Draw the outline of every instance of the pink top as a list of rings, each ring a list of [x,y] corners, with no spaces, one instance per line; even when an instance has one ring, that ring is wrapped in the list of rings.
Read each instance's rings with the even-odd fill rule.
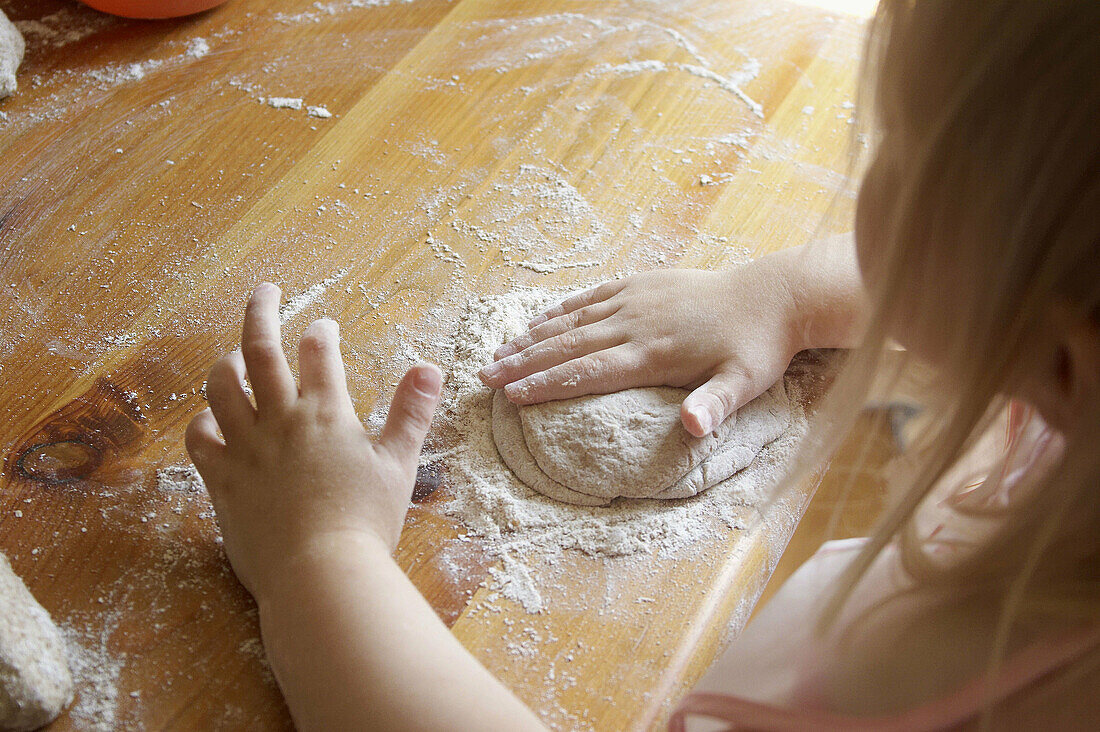
[[[1011,655],[994,678],[984,674],[931,701],[897,713],[878,715],[850,715],[831,712],[822,693],[828,672],[821,660],[830,654],[829,642],[808,629],[816,615],[808,608],[778,608],[768,620],[758,616],[746,631],[757,636],[746,643],[737,641],[717,661],[709,674],[681,703],[669,721],[669,732],[829,730],[862,730],[882,732],[953,729],[978,718],[992,704],[1002,703],[1037,685],[1083,655],[1100,648],[1100,626],[1049,636]],[[1008,505],[1022,477],[1041,462],[1060,456],[1061,440],[1030,409],[1014,404],[1008,409],[1000,457],[982,480],[961,479],[961,489],[952,490],[942,502],[946,507],[963,504]],[[826,592],[866,540],[829,541],[787,581],[771,604],[823,604]],[[915,583],[890,569],[868,574],[868,581],[880,585],[871,589],[871,597],[852,603],[865,607],[912,590]],[[965,524],[960,528],[944,521],[923,532],[936,557],[965,545]],[[752,666],[747,683],[743,674],[739,686],[743,692],[748,684],[768,687],[764,694],[792,700],[789,706],[778,706],[727,693],[737,682],[731,680],[723,691],[724,680],[746,665]],[[763,655],[774,649],[784,668],[756,659],[745,665],[746,654]],[[887,546],[880,567],[896,565],[896,547]],[[844,612],[839,623],[861,616]]]

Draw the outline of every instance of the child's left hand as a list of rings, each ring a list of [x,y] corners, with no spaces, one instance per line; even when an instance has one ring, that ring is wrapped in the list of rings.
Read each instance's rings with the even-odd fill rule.
[[[187,429],[186,446],[210,493],[230,560],[240,580],[259,601],[295,562],[319,559],[316,554],[336,550],[346,541],[377,541],[394,550],[412,493],[419,453],[439,398],[441,376],[437,367],[424,363],[411,368],[397,388],[384,429],[374,444],[356,415],[347,390],[336,322],[322,319],[309,325],[299,347],[300,388],[295,381],[282,350],[278,310],[280,291],[275,285],[261,284],[253,294],[246,311],[241,350],[230,353],[212,367],[206,388],[210,407],[194,418]],[[242,388],[246,372],[257,402],[254,408]]]

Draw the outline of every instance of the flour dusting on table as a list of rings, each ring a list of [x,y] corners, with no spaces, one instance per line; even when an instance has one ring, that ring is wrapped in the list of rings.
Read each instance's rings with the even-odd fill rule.
[[[75,679],[79,681],[76,697],[68,712],[68,716],[78,729],[100,732],[110,732],[119,728],[119,679],[126,662],[126,654],[110,651],[109,639],[118,627],[117,611],[106,613],[104,618],[86,618],[61,624],[61,630],[68,647],[69,662]]]

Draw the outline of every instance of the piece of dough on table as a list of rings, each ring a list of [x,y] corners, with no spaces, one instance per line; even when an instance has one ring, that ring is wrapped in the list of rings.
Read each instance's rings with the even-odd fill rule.
[[[10,21],[2,11],[0,11],[0,99],[4,99],[16,91],[16,72],[22,61],[25,49],[24,40],[19,30]]]
[[[73,683],[67,660],[63,638],[47,612],[34,598],[21,580],[13,571],[6,557],[0,552],[0,732],[20,732],[38,729],[55,719],[73,699]]]

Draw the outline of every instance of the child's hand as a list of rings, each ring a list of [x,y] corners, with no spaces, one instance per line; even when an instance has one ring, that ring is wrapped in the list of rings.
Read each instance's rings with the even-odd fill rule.
[[[681,411],[684,428],[698,437],[710,432],[737,408],[762,393],[781,377],[795,353],[802,349],[796,300],[780,268],[766,257],[732,271],[669,270],[649,272],[610,282],[570,298],[531,321],[529,331],[497,350],[494,362],[481,370],[481,379],[490,387],[504,389],[507,397],[519,405],[642,386],[668,385],[695,389],[685,400]]]
[[[441,375],[436,367],[424,363],[411,369],[398,385],[381,438],[373,444],[355,413],[347,390],[336,322],[317,320],[306,330],[299,348],[300,387],[296,384],[282,350],[278,311],[280,292],[276,286],[264,283],[256,289],[246,309],[241,349],[224,357],[212,367],[206,388],[210,407],[191,420],[186,437],[187,449],[208,487],[224,538],[226,552],[240,580],[254,596],[262,595],[285,567],[346,540],[382,542],[389,552],[395,547],[413,489],[418,456],[439,398]],[[242,388],[246,372],[257,402],[254,408]]]

